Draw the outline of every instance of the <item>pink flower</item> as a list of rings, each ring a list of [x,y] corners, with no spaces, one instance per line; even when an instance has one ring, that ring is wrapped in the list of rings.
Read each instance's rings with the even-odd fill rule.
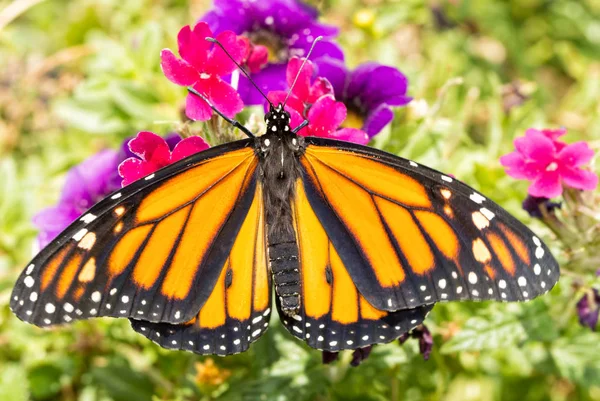
[[[171,152],[168,143],[161,137],[151,132],[142,131],[128,143],[129,149],[138,157],[131,157],[123,161],[118,168],[119,175],[123,178],[122,182],[122,186],[128,185],[133,182],[154,172],[168,165],[183,159],[193,154],[209,148],[209,145],[200,136],[194,136],[186,138],[180,141]]]
[[[552,130],[544,130],[528,129],[523,138],[517,138],[514,142],[516,151],[501,157],[500,162],[506,169],[507,174],[516,179],[523,179],[531,181],[528,192],[531,196],[549,198],[558,197],[562,192],[562,185],[583,190],[592,190],[596,188],[598,183],[598,176],[588,169],[580,168],[591,160],[594,153],[585,142],[578,142],[571,144],[567,144],[557,139],[566,133],[566,129]]]
[[[325,95],[333,95],[334,91],[332,86],[326,78],[318,77],[311,85],[311,80],[314,74],[314,66],[311,61],[307,61],[299,75],[298,74],[303,61],[304,60],[294,56],[288,63],[286,73],[286,80],[289,88],[293,83],[297,75],[298,76],[297,80],[286,103],[301,114],[321,97]],[[268,95],[269,100],[276,105],[283,102],[287,95],[288,91],[271,91]]]
[[[249,51],[244,63],[250,73],[256,73],[260,71],[268,62],[269,55],[267,46],[250,44]]]
[[[171,81],[182,86],[191,86],[200,93],[207,97],[212,104],[227,116],[232,118],[243,109],[243,103],[237,91],[220,78],[233,72],[237,68],[233,62],[222,49],[206,40],[207,37],[213,37],[213,33],[205,22],[200,22],[192,29],[188,26],[183,27],[178,34],[178,43],[179,53],[182,59],[178,59],[170,49],[164,49],[161,53],[161,67],[166,77]],[[247,57],[249,45],[248,39],[236,36],[233,31],[223,31],[215,38],[221,42],[235,60],[240,63]],[[189,93],[186,99],[186,114],[191,120],[207,121],[212,115],[212,111],[205,100]]]
[[[368,143],[369,139],[368,135],[362,130],[351,128],[338,129],[347,116],[347,108],[343,103],[335,100],[332,86],[326,78],[318,77],[311,83],[314,67],[311,62],[307,61],[296,82],[287,101],[285,108],[291,115],[291,127],[296,127],[306,119],[310,122],[307,127],[299,131],[300,135],[309,136],[324,137],[362,144]],[[302,63],[301,59],[295,57],[288,62],[286,77],[289,87],[293,84]],[[273,91],[268,94],[269,100],[276,105],[282,103],[288,94],[284,91]]]

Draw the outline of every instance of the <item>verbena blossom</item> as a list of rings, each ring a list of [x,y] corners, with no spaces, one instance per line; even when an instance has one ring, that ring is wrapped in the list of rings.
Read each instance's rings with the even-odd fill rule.
[[[406,106],[413,98],[407,95],[408,80],[404,74],[396,68],[373,62],[363,64],[351,71],[346,67],[343,61],[331,58],[325,58],[318,64],[318,75],[326,78],[333,86],[336,99],[343,102],[348,110],[348,116],[343,126],[363,129],[371,138],[377,134],[394,119],[393,106]]]
[[[590,162],[594,154],[593,150],[584,141],[568,144],[557,139],[566,133],[566,129],[552,130],[546,130],[528,129],[524,137],[518,138],[514,141],[516,150],[500,158],[501,164],[506,167],[507,174],[514,178],[527,180],[532,182],[528,190],[529,194],[536,197],[552,198],[561,195],[563,188],[563,184],[568,187],[584,190],[594,190],[598,183],[598,176],[588,169],[582,167]]]
[[[198,20],[208,23],[213,32],[218,33],[230,30],[237,34],[247,36],[253,45],[264,46],[268,51],[268,62],[252,72],[252,78],[265,93],[272,90],[280,90],[286,88],[286,64],[294,56],[305,56],[317,36],[323,36],[324,40],[316,45],[310,59],[318,63],[325,56],[337,59],[343,59],[343,51],[333,40],[338,32],[338,28],[317,22],[318,14],[317,10],[297,0],[263,0],[259,1],[237,0],[215,0],[213,9]],[[264,99],[243,76],[239,78],[238,90],[246,104],[254,105],[263,104]]]
[[[590,292],[586,294],[578,301],[577,306],[577,310],[580,324],[588,327],[593,330],[596,330],[598,323],[600,311],[600,293],[597,289],[593,288]]]
[[[326,79],[319,77],[313,81],[314,65],[308,60],[300,72],[302,60],[298,58],[294,58],[289,62],[286,74],[288,86],[292,85],[295,77],[300,73],[285,106],[291,117],[291,126],[296,127],[306,119],[310,122],[307,127],[299,131],[300,135],[332,138],[361,144],[365,144],[369,141],[369,137],[364,131],[354,128],[340,128],[347,115],[347,110],[345,105],[335,99],[331,85]],[[270,101],[276,105],[283,102],[287,95],[287,91],[272,91],[267,95]]]
[[[129,141],[128,146],[134,157],[130,157],[123,161],[118,167],[118,173],[123,178],[122,183],[123,187],[156,171],[170,164],[183,159],[193,154],[209,148],[208,143],[202,138],[198,136],[193,136],[183,139],[171,148],[165,139],[151,132],[146,131],[142,131],[133,139]]]
[[[169,48],[161,51],[161,67],[166,77],[175,84],[187,87],[191,86],[197,91],[206,97],[217,109],[230,118],[242,110],[244,105],[240,96],[234,88],[221,78],[230,74],[237,68],[234,63],[221,48],[206,40],[207,37],[213,37],[213,33],[206,23],[200,22],[192,29],[188,26],[183,27],[178,34],[178,48],[181,59],[177,58]],[[246,38],[238,37],[233,31],[223,31],[215,37],[225,47],[235,61],[239,63],[248,58],[249,44]],[[210,119],[213,113],[207,102],[195,95],[188,94],[186,100],[186,114],[190,119],[204,121]]]

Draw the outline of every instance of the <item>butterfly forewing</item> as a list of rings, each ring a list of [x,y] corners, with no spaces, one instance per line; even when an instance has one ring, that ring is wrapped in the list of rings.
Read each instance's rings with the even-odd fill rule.
[[[361,294],[377,309],[395,311],[440,301],[459,300],[487,300],[518,301],[530,299],[549,290],[559,278],[558,265],[544,244],[526,227],[493,202],[466,185],[436,171],[370,148],[319,138],[307,138],[306,151],[300,160],[303,168],[303,181],[307,199]]]
[[[157,172],[110,196],[88,211],[36,257],[20,276],[12,293],[11,308],[22,320],[41,326],[48,326],[96,316],[127,317],[155,322],[184,323],[194,318],[213,292],[213,288],[221,276],[235,238],[255,199],[257,186],[256,171],[257,161],[250,141],[238,141],[197,154]]]

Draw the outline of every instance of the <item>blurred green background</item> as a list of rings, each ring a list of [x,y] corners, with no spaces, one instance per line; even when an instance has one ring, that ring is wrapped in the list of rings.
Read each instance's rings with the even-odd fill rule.
[[[552,293],[525,304],[466,303],[437,305],[426,322],[434,335],[435,347],[430,361],[424,362],[414,341],[375,347],[372,356],[358,368],[349,367],[349,352],[332,365],[322,366],[320,353],[291,338],[277,322],[247,353],[225,358],[211,358],[163,350],[132,331],[127,321],[100,319],[46,331],[22,323],[9,312],[8,301],[15,278],[33,254],[35,231],[30,218],[40,209],[56,203],[67,169],[103,148],[113,146],[142,129],[162,133],[178,129],[185,91],[167,81],[159,69],[159,51],[166,46],[176,50],[175,38],[181,26],[195,22],[211,5],[209,1],[91,0],[0,0],[0,400],[144,401],[149,400],[445,400],[449,401],[490,400],[600,400],[600,335],[578,325],[575,305],[585,287],[599,283],[591,268],[576,265],[540,223],[530,219],[520,206],[528,184],[507,178],[497,159],[512,150],[512,140],[530,127],[567,127],[567,141],[586,140],[597,151],[600,145],[600,3],[596,0],[436,0],[330,0],[310,2],[322,11],[322,20],[342,27],[339,38],[351,66],[371,59],[399,67],[410,79],[409,94],[416,98],[408,108],[398,109],[394,123],[371,144],[450,173],[488,195],[528,224],[556,251],[566,273]]]

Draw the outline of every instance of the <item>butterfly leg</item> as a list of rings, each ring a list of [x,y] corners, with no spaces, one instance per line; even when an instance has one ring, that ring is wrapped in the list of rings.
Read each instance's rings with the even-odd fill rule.
[[[236,128],[240,130],[250,138],[255,138],[254,134],[245,127],[242,124],[235,120],[231,119],[226,116],[221,112],[203,95],[191,87],[187,87],[188,91],[194,95],[199,97],[207,103],[212,110],[225,120]]]
[[[295,134],[303,128],[307,126],[309,122],[308,120],[304,120],[302,123],[292,130],[292,133]]]

